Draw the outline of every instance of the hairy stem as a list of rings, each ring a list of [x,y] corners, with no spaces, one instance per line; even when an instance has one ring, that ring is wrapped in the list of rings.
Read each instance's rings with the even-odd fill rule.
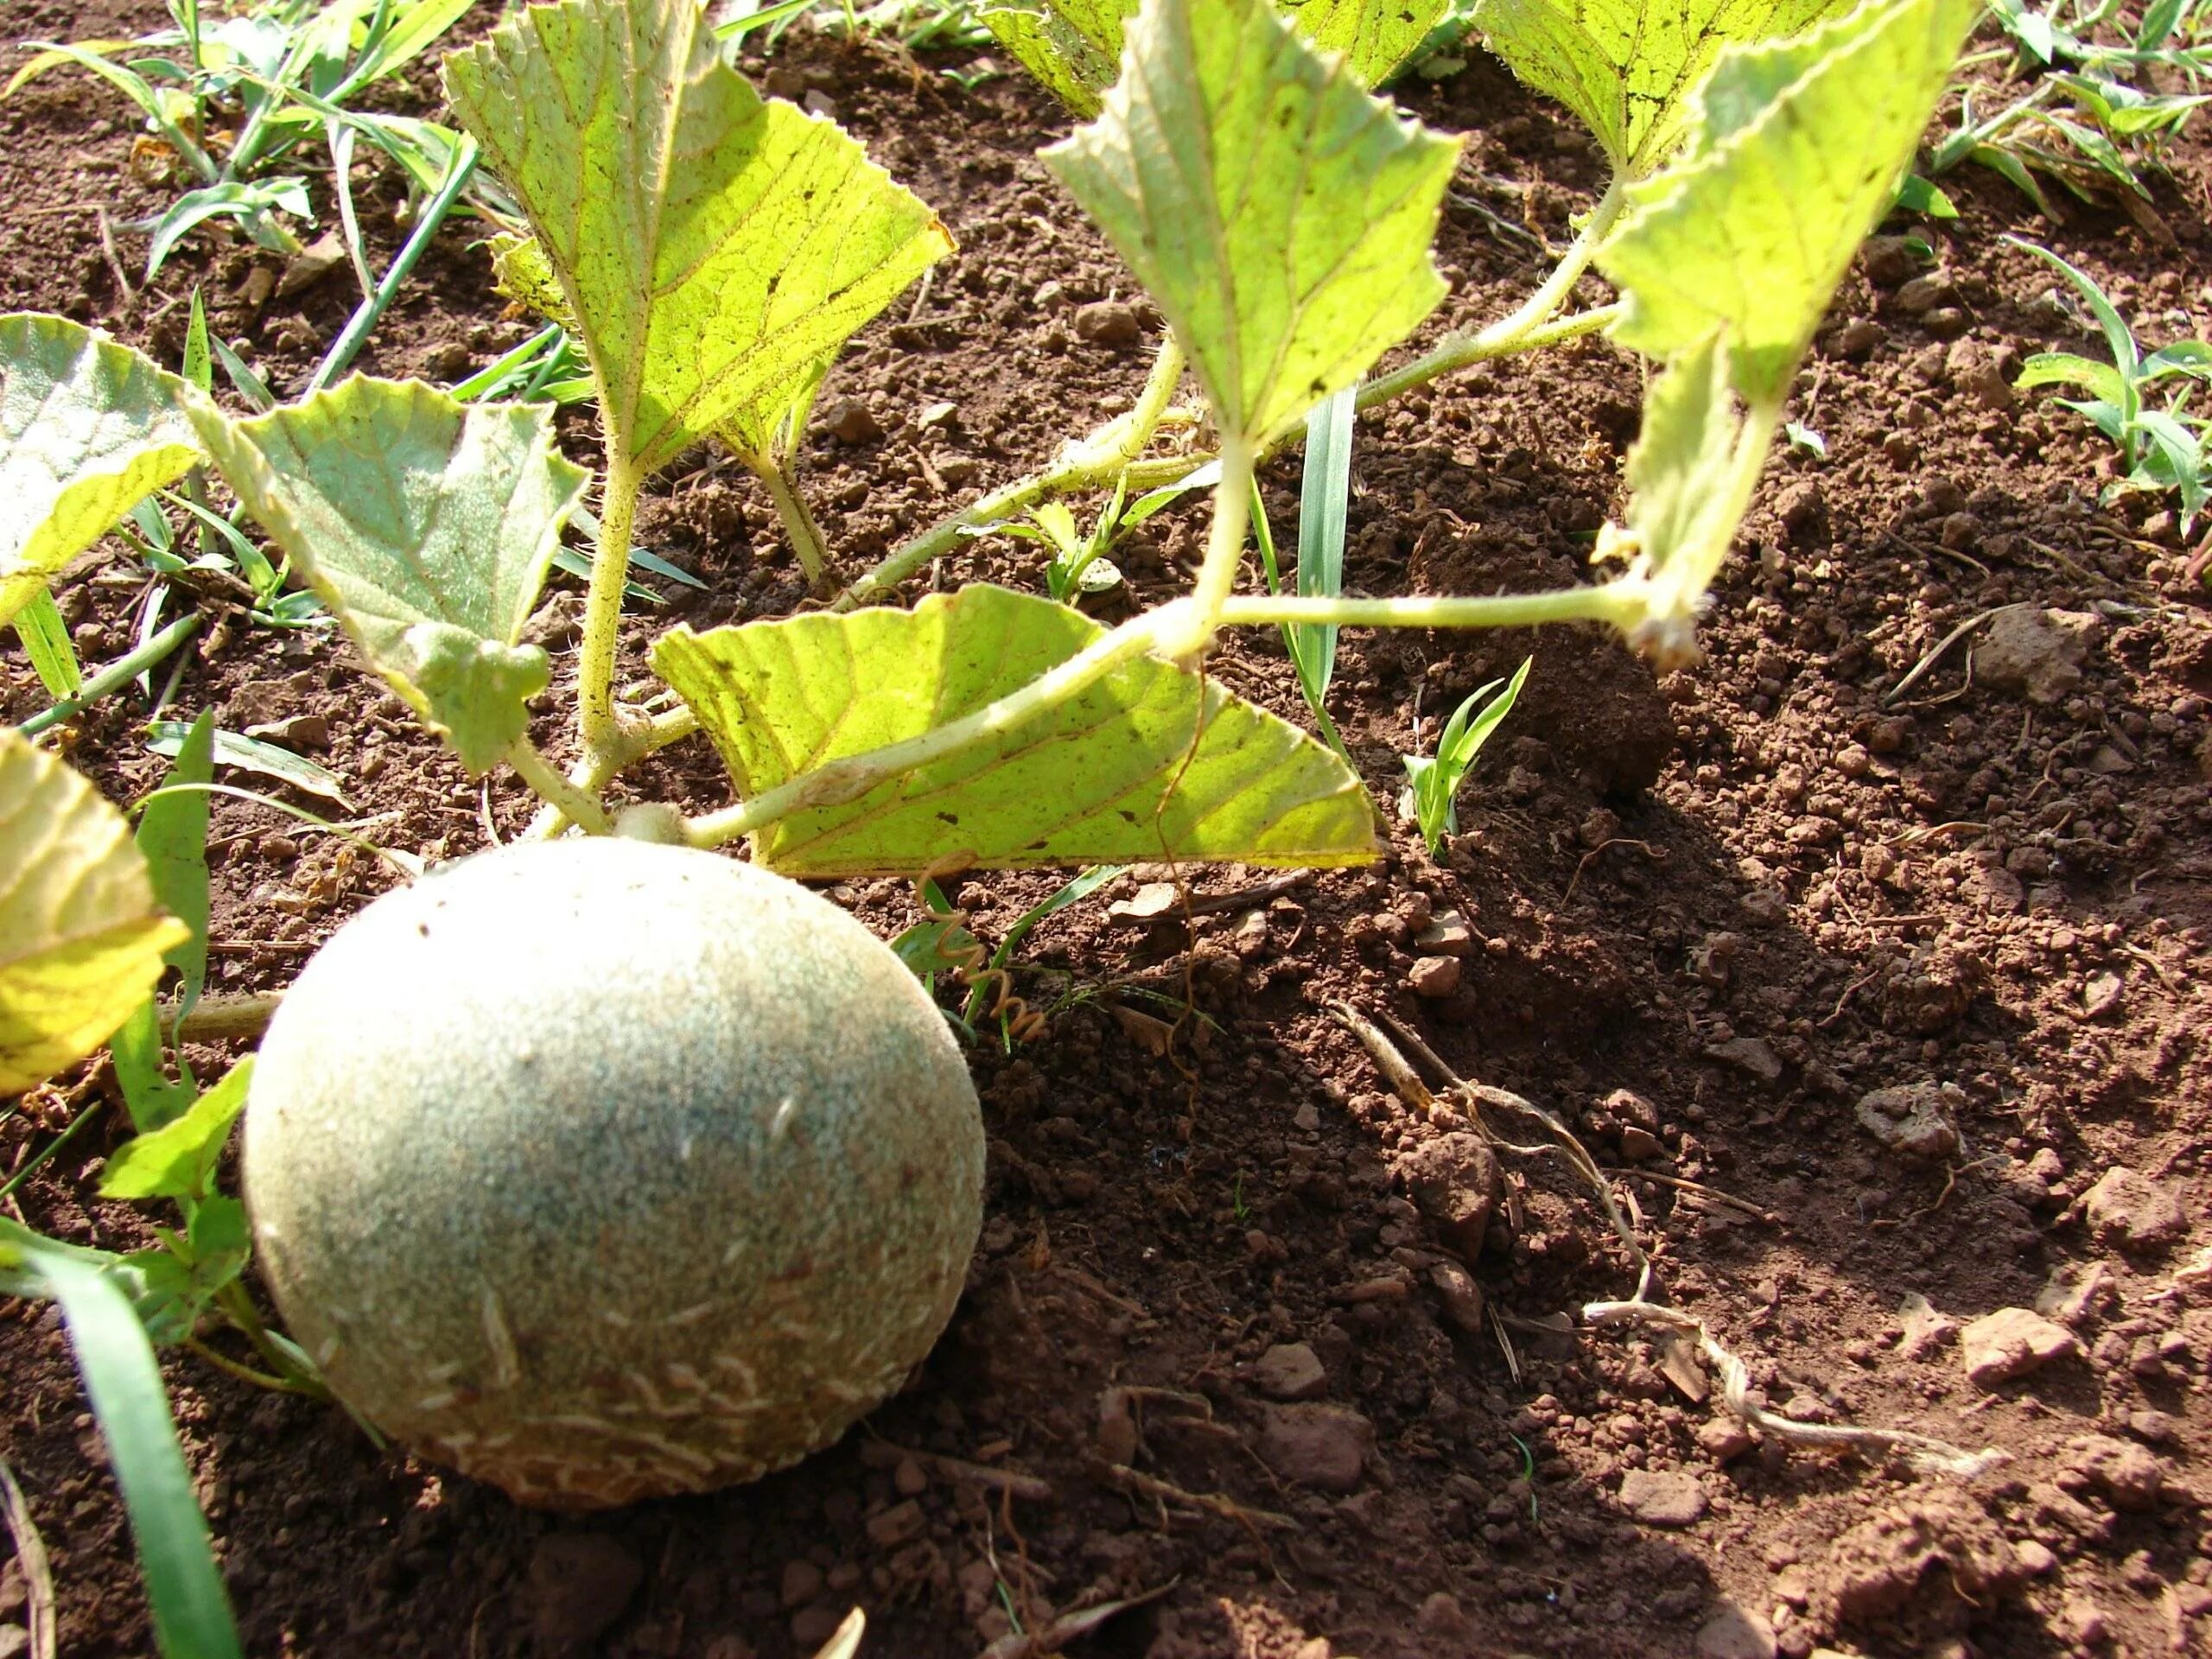
[[[1190,601],[1178,601],[1134,619],[1027,684],[960,719],[905,741],[829,763],[731,808],[687,821],[686,841],[697,848],[720,847],[799,810],[842,804],[857,798],[885,780],[906,774],[990,739],[1084,691],[1117,666],[1147,650],[1165,630],[1187,626]]]
[[[588,586],[578,668],[579,730],[582,748],[587,763],[615,753],[623,736],[613,705],[613,683],[622,601],[627,577],[640,480],[626,457],[617,457],[610,446],[601,512],[601,538]]]
[[[592,835],[607,836],[613,829],[594,791],[582,790],[563,774],[525,736],[518,739],[506,758],[518,774],[542,799],[557,810],[564,818]]]
[[[567,774],[568,785],[594,802],[611,780],[629,765],[699,730],[698,716],[688,708],[677,708],[652,716],[629,734],[624,741],[597,755],[588,755],[573,765]],[[558,835],[572,823],[570,817],[557,806],[549,804],[537,813],[520,840],[544,840]]]
[[[787,458],[747,455],[747,461],[770,493],[785,529],[810,584],[818,588],[832,563],[826,541],[801,493]]]
[[[1538,594],[1465,597],[1443,596],[1371,599],[1257,595],[1229,597],[1220,607],[1217,621],[1223,626],[1280,624],[1407,628],[1502,628],[1579,620],[1602,621],[1628,631],[1643,620],[1650,603],[1648,584],[1641,578],[1627,577],[1600,584]]]

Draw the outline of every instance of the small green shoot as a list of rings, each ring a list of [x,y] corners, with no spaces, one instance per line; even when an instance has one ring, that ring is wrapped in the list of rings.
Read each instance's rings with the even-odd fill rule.
[[[1508,683],[1494,679],[1467,696],[1444,727],[1434,756],[1402,755],[1408,779],[1401,810],[1409,807],[1432,857],[1440,852],[1445,837],[1458,831],[1455,797],[1466,774],[1486,742],[1512,709],[1529,675],[1534,658],[1528,658]]]
[[[1347,387],[1323,400],[1308,416],[1302,481],[1295,593],[1302,597],[1335,599],[1341,594],[1357,388]],[[1334,668],[1339,629],[1328,623],[1284,623],[1281,632],[1306,702],[1325,743],[1350,765],[1350,756],[1325,704]],[[1284,592],[1272,530],[1255,483],[1251,513],[1268,594],[1277,596]]]
[[[2054,267],[2080,295],[2094,318],[2113,360],[2109,365],[2069,353],[2041,353],[2027,359],[2014,384],[2022,391],[2056,384],[2088,392],[2088,398],[2059,400],[2082,415],[2119,448],[2124,475],[2106,489],[2105,499],[2130,492],[2173,493],[2178,502],[2183,535],[2190,533],[2212,493],[2211,422],[2188,411],[2188,400],[2199,384],[2212,380],[2212,346],[2196,339],[2177,340],[2151,353],[2143,352],[2124,319],[2092,278],[2053,252],[2016,237],[2005,238]],[[2153,406],[2151,389],[2169,382],[2178,383],[2163,407]]]

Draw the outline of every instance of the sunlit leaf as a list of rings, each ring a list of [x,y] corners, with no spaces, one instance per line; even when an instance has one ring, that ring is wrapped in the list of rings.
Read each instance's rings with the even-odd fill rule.
[[[120,812],[99,797],[85,778],[10,730],[0,729],[0,1096],[25,1090],[99,1046],[152,992],[163,967],[162,953],[188,938],[189,929],[158,908],[145,863]]]
[[[1725,47],[1797,34],[1851,9],[1851,0],[1482,0],[1474,21],[1489,45],[1525,82],[1566,104],[1595,135],[1617,173],[1637,178],[1656,168],[1681,137],[1688,117],[1689,96]]]
[[[422,382],[393,383],[356,377],[307,403],[238,423],[206,410],[199,429],[240,499],[307,577],[373,665],[448,741],[472,775],[499,762],[527,728],[526,701],[549,683],[550,663],[540,647],[518,645],[566,518],[580,500],[587,476],[556,453],[550,410],[542,406],[464,405]]]
[[[963,864],[984,868],[1173,859],[1324,866],[1366,862],[1376,852],[1371,810],[1360,779],[1320,744],[1201,677],[1150,658],[1137,658],[1081,694],[975,747],[839,805],[805,810],[772,825],[754,839],[754,860],[794,876],[921,870],[958,853]],[[1074,610],[1035,596],[982,584],[925,600],[916,609],[810,614],[696,633],[680,626],[659,641],[653,664],[700,716],[747,798],[830,762],[918,735],[991,703],[1091,644],[1103,631]]]
[[[1724,53],[1700,98],[1699,120],[1681,159],[1634,189],[1635,209],[1598,255],[1599,265],[1624,290],[1625,313],[1612,332],[1625,344],[1666,359],[1726,329],[1734,386],[1755,404],[1781,398],[1836,285],[1866,234],[1888,209],[1979,8],[1975,0],[1870,0],[1858,10],[1800,39]]]
[[[616,448],[641,475],[658,472],[685,448],[716,430],[767,435],[819,377],[821,363],[952,245],[942,225],[832,123],[760,95],[724,61],[696,0],[573,0],[515,13],[484,42],[448,59],[446,79],[455,112],[522,201],[601,387],[602,416]]]
[[[1153,0],[1128,29],[1127,67],[1095,122],[1044,153],[1048,163],[1103,230],[1172,323],[1222,425],[1258,442],[1300,420],[1319,398],[1355,379],[1427,315],[1446,292],[1428,251],[1459,145],[1406,122],[1299,37],[1263,0]]]
[[[1716,337],[1710,337],[1679,358],[1653,383],[1646,397],[1641,434],[1625,467],[1630,494],[1629,521],[1637,548],[1635,571],[1654,585],[1649,644],[1665,658],[1684,657],[1693,649],[1695,622],[1705,594],[1726,559],[1737,524],[1729,488],[1742,426],[1730,388],[1729,365]]]
[[[0,624],[12,619],[68,562],[102,537],[140,499],[178,479],[200,458],[200,446],[181,404],[189,388],[139,353],[58,316],[16,315],[0,317]]]
[[[141,1199],[165,1197],[199,1198],[213,1191],[213,1178],[232,1123],[243,1108],[252,1063],[250,1056],[193,1103],[186,1112],[161,1128],[128,1141],[110,1157],[102,1173],[100,1192],[102,1197]]]
[[[1125,24],[1139,11],[1140,0],[1000,0],[984,10],[982,20],[1000,42],[1028,71],[1080,117],[1097,114],[1101,96],[1118,74]],[[1402,69],[1451,9],[1452,0],[1276,0],[1277,8],[1319,48],[1344,55],[1351,73],[1368,86],[1380,86]]]

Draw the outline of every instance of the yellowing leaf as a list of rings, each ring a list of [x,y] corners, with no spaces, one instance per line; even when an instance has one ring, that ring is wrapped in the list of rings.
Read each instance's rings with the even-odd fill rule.
[[[755,836],[754,860],[794,876],[918,872],[957,854],[965,867],[1004,868],[1175,859],[1326,867],[1369,861],[1376,851],[1372,811],[1359,778],[1319,743],[1200,676],[1144,656],[1120,666],[1085,691],[967,749],[838,805],[800,810]],[[696,633],[678,626],[656,645],[653,666],[696,712],[721,752],[741,795],[750,798],[828,763],[918,736],[991,703],[1090,645],[1103,631],[1073,609],[997,587],[977,585],[925,600],[916,609],[817,613]]]
[[[466,407],[421,382],[394,383],[355,377],[334,391],[253,420],[229,422],[210,409],[200,416],[200,430],[240,499],[310,581],[372,664],[450,743],[472,775],[499,762],[527,728],[526,701],[547,685],[550,670],[543,649],[517,645],[556,549],[561,526],[581,499],[587,475],[556,454],[550,408],[506,404]]]
[[[152,994],[163,968],[162,953],[189,938],[189,928],[158,909],[145,862],[123,817],[77,772],[10,730],[0,728],[0,1096],[18,1094],[92,1051]]]
[[[1171,322],[1224,428],[1260,442],[1301,418],[1324,396],[1357,379],[1383,352],[1410,333],[1446,292],[1428,252],[1459,145],[1406,122],[1299,37],[1264,0],[1152,0],[1128,29],[1126,67],[1094,123],[1045,152],[1046,161],[1109,237]]]
[[[1406,64],[1450,9],[1451,0],[1276,0],[1280,10],[1321,49],[1344,54],[1352,73],[1367,86],[1382,86]]]
[[[1098,113],[1101,94],[1116,79],[1125,25],[1139,10],[1139,0],[1002,0],[984,10],[982,20],[1009,53],[1077,115],[1088,118]],[[1352,73],[1368,86],[1380,86],[1402,69],[1450,9],[1451,0],[1277,0],[1277,8],[1321,49],[1343,54]]]
[[[454,111],[521,200],[592,364],[609,437],[631,468],[648,476],[713,431],[768,435],[819,378],[821,364],[952,245],[942,225],[833,124],[759,94],[724,62],[697,0],[572,0],[517,12],[483,43],[449,57],[445,72]]]
[[[0,318],[0,624],[12,619],[67,563],[105,535],[126,512],[154,490],[175,481],[200,459],[200,448],[181,407],[189,388],[137,353],[59,316],[15,315]]]
[[[1726,46],[1795,35],[1850,9],[1851,0],[1482,0],[1474,21],[1489,45],[1525,82],[1566,104],[1595,135],[1618,175],[1641,177],[1658,165],[1681,136],[1691,94]]]
[[[1653,585],[1649,611],[1637,643],[1665,661],[1684,660],[1694,654],[1694,626],[1704,597],[1726,557],[1739,519],[1731,489],[1742,427],[1730,389],[1726,353],[1713,336],[1683,354],[1654,381],[1646,396],[1642,431],[1625,468],[1631,495],[1629,520],[1637,550],[1633,572]]]
[[[985,9],[982,19],[1000,42],[1035,78],[1078,115],[1087,118],[1098,113],[1100,94],[1113,83],[1117,73],[1124,26],[1138,10],[1138,0],[1003,0]]]
[[[1979,9],[1976,0],[1868,0],[1858,10],[1802,40],[1730,50],[1714,67],[1688,149],[1673,167],[1634,188],[1635,208],[1598,255],[1598,263],[1624,291],[1625,314],[1612,332],[1624,343],[1664,359],[1725,330],[1734,385],[1755,405],[1780,400],[1841,275],[1866,235],[1887,209]]]

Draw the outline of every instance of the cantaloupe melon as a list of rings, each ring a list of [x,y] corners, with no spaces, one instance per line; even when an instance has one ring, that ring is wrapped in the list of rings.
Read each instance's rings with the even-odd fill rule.
[[[283,1001],[257,1058],[245,1120],[243,1176],[260,1264],[287,1326],[350,1408],[406,1446],[532,1503],[582,1510],[746,1481],[818,1450],[899,1386],[948,1323],[979,1230],[984,1147],[977,1096],[944,1018],[893,952],[841,909],[789,880],[714,854],[618,839],[570,840],[504,849],[461,861],[373,903],[319,951]]]

